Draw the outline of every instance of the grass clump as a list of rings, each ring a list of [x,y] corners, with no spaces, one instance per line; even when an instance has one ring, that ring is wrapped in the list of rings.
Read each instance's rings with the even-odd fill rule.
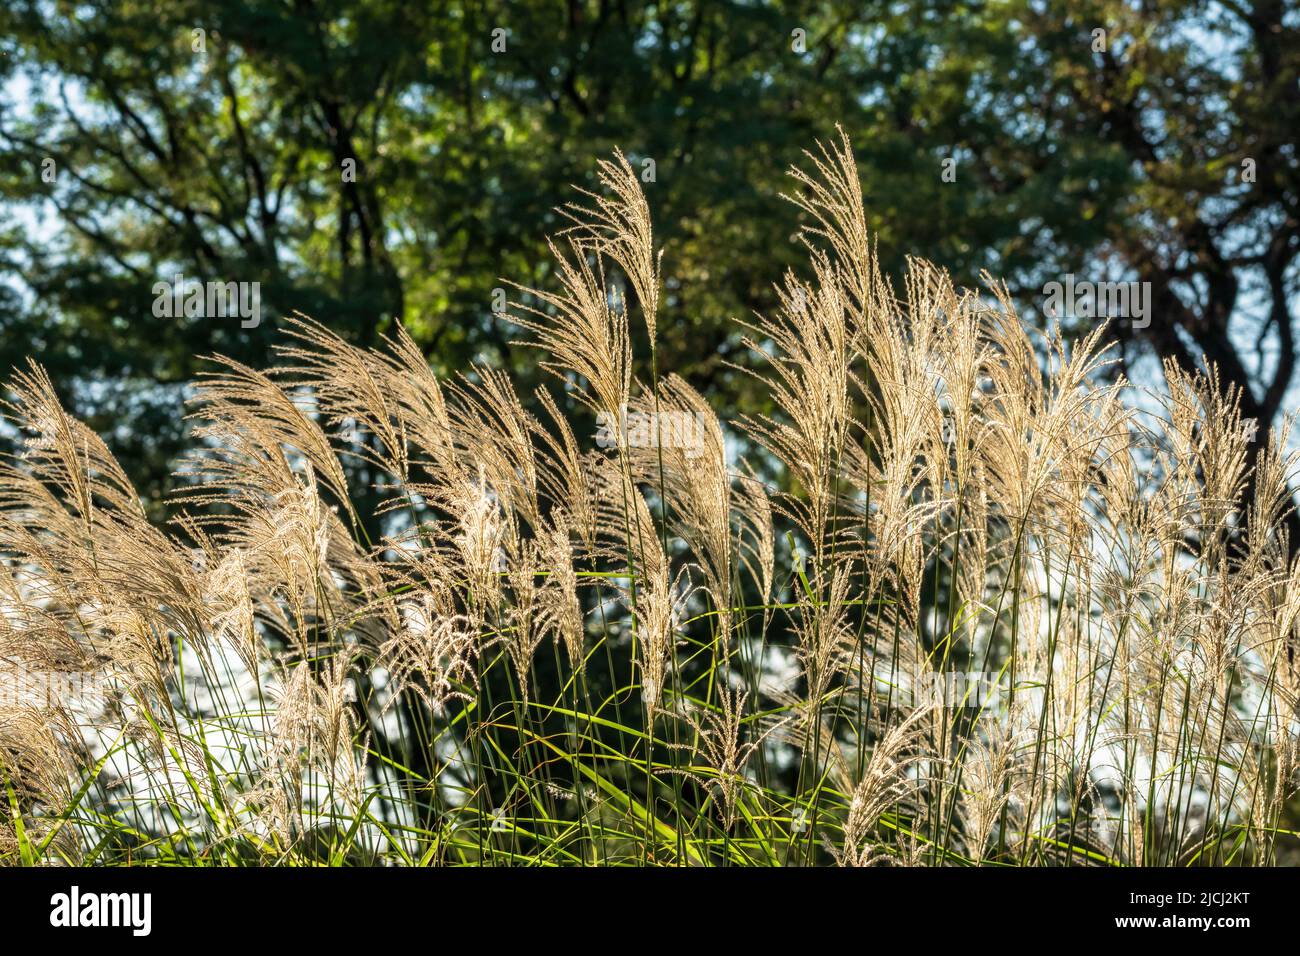
[[[1280,435],[1250,471],[1247,426],[1214,377],[1167,367],[1163,414],[1143,413],[1097,331],[1071,346],[1055,330],[1032,342],[1003,286],[960,290],[935,266],[914,260],[899,293],[878,270],[849,141],[843,137],[793,173],[811,269],[779,284],[780,309],[745,325],[751,373],[767,384],[771,413],[723,424],[706,396],[658,366],[656,312],[663,279],[645,196],[621,154],[599,167],[601,189],[566,209],[572,226],[551,240],[552,283],[520,292],[511,312],[561,386],[524,403],[505,374],[483,367],[440,381],[400,326],[380,350],[359,350],[306,318],[287,323],[278,366],[264,372],[224,359],[194,389],[195,444],[171,527],[156,528],[104,442],[65,412],[38,365],[13,375],[6,418],[25,435],[21,452],[0,464],[0,660],[9,692],[0,703],[0,859],[18,863],[673,865],[1187,865],[1276,863],[1294,836],[1285,827],[1296,775],[1300,571],[1282,531],[1295,461]]]

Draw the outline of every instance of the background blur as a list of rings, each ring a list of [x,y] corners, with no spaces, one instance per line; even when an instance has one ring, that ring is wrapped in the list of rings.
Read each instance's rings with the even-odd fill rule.
[[[1116,322],[1131,372],[1158,386],[1160,357],[1194,366],[1205,353],[1243,393],[1245,416],[1271,422],[1291,406],[1300,246],[1300,12],[1294,2],[906,2],[420,2],[416,0],[248,0],[244,2],[7,0],[0,11],[0,367],[36,358],[49,368],[70,406],[108,439],[144,493],[157,500],[182,440],[184,387],[213,351],[264,364],[281,315],[299,309],[361,344],[404,322],[442,374],[476,359],[513,366],[524,388],[537,377],[535,352],[508,346],[513,330],[492,316],[493,292],[506,279],[545,285],[545,236],[564,224],[553,212],[617,145],[643,173],[669,278],[660,318],[661,368],[678,370],[733,415],[758,401],[727,361],[740,361],[733,322],[774,305],[771,284],[803,258],[792,242],[797,210],[780,199],[787,167],[841,122],[854,141],[884,266],[896,277],[907,254],[930,257],[972,285],[983,268],[1008,280],[1030,322],[1044,323],[1043,284],[1065,278],[1151,282],[1151,323]],[[181,273],[189,280],[260,283],[263,317],[256,329],[228,317],[155,317],[153,285]],[[1098,319],[1064,319],[1087,332]]]

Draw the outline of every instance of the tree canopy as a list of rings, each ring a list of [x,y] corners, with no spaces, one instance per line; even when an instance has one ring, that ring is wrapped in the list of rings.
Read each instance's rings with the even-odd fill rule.
[[[1007,277],[1029,320],[1044,322],[1042,284],[1069,275],[1151,282],[1151,323],[1116,322],[1130,362],[1152,354],[1190,368],[1208,356],[1262,426],[1283,412],[1294,370],[1300,169],[1293,138],[1300,125],[1300,16],[1284,1],[1047,3],[1042,0],[831,3],[466,2],[383,0],[211,0],[207,2],[11,0],[0,13],[0,264],[0,360],[6,367],[36,355],[150,494],[162,491],[181,436],[183,389],[212,351],[254,364],[264,361],[280,316],[298,309],[364,346],[401,321],[443,373],[475,360],[511,364],[527,379],[535,357],[507,347],[513,331],[492,316],[494,293],[506,280],[544,282],[544,236],[564,226],[554,209],[592,181],[596,161],[618,146],[643,175],[663,247],[667,292],[660,316],[662,360],[740,411],[757,400],[727,362],[739,353],[734,322],[775,303],[772,285],[799,257],[791,242],[799,214],[781,199],[787,167],[839,122],[852,133],[883,264],[897,275],[906,255],[931,257],[969,284],[985,269]],[[156,318],[151,288],[179,273],[192,279],[260,283],[266,318],[252,329],[231,318]]]

